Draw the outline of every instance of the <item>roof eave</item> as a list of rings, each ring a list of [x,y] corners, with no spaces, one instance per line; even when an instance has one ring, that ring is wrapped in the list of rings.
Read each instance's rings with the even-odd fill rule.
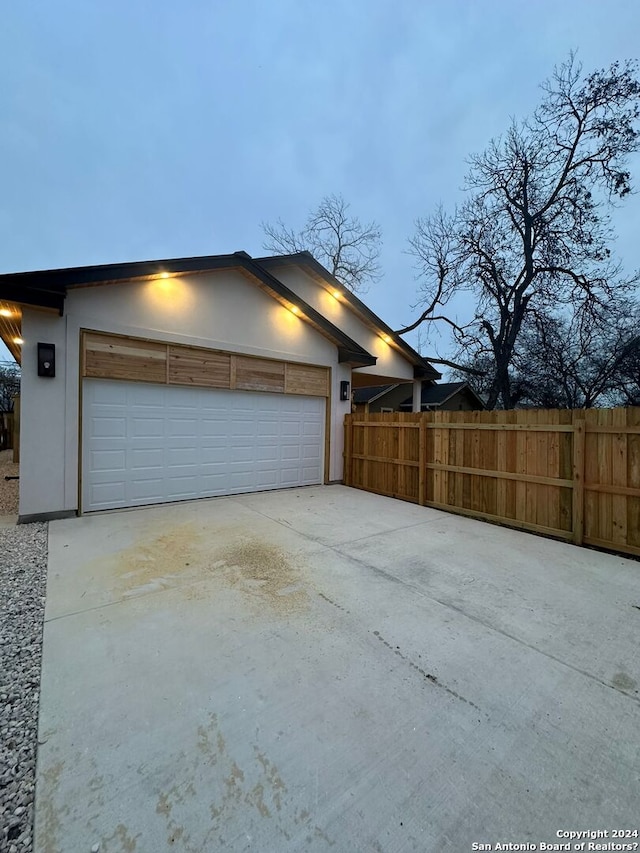
[[[16,283],[5,283],[0,280],[0,299],[8,302],[12,302],[20,305],[52,309],[57,311],[62,317],[64,309],[64,305],[66,293],[47,289],[42,289]]]
[[[53,308],[63,315],[65,297],[68,289],[81,286],[114,284],[157,277],[165,273],[177,275],[189,273],[203,273],[224,269],[237,269],[246,273],[263,289],[287,307],[296,306],[302,318],[338,348],[340,362],[350,364],[354,367],[375,366],[377,359],[302,299],[245,252],[241,251],[228,255],[208,256],[137,262],[7,274],[0,276],[0,299],[38,307]]]
[[[398,335],[359,299],[352,291],[347,288],[307,251],[279,256],[272,256],[256,259],[259,264],[266,266],[290,263],[294,265],[300,263],[305,264],[334,288],[338,290],[341,295],[361,318],[366,320],[373,330],[389,336],[397,349],[413,364],[414,368],[424,372],[415,373],[415,378],[441,378],[442,374],[437,370]]]

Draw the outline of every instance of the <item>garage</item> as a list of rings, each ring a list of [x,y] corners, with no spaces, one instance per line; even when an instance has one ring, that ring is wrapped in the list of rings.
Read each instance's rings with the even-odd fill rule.
[[[351,411],[352,388],[391,383],[418,383],[439,378],[438,372],[307,252],[255,259],[244,253],[163,259],[0,275],[0,336],[21,364],[19,523],[66,518],[82,513],[335,482],[343,481],[344,416]]]
[[[324,398],[198,388],[186,388],[128,382],[88,379],[83,384],[83,441],[82,502],[84,512],[322,483],[325,410]]]

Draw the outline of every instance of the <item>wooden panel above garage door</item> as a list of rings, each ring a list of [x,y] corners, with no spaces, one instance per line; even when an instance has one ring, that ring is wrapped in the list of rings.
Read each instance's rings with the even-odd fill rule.
[[[329,396],[329,368],[250,356],[209,349],[170,344],[136,338],[84,331],[82,335],[82,377],[139,381],[175,385],[256,391],[325,397]]]
[[[231,359],[230,354],[203,349],[192,349],[184,347],[169,345],[168,350],[169,363],[168,368],[168,384],[177,384],[230,389]]]
[[[237,356],[236,361],[236,388],[242,390],[265,391],[279,393],[284,393],[285,387],[284,375],[285,371],[285,366],[283,362]]]
[[[84,335],[84,376],[89,377],[166,383],[167,370],[167,346],[164,344],[135,339],[93,333]]]
[[[287,363],[285,366],[285,393],[316,396],[329,396],[329,372],[327,368],[318,367],[306,365]]]

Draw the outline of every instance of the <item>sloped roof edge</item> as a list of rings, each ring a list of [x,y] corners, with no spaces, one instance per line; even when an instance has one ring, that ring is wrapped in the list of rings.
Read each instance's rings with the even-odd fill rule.
[[[165,273],[171,274],[200,273],[223,269],[241,269],[255,279],[261,287],[285,305],[299,307],[301,318],[334,343],[338,348],[340,361],[358,367],[375,365],[378,359],[298,296],[246,252],[241,251],[231,254],[154,260],[14,273],[0,275],[0,299],[27,305],[50,308],[58,311],[61,316],[64,312],[64,301],[69,289],[94,284],[115,284],[134,279],[153,279]]]
[[[443,405],[451,399],[457,393],[461,391],[466,391],[472,395],[484,410],[485,406],[483,401],[466,380],[460,382],[435,384],[427,387],[422,387],[421,398],[421,405]],[[408,398],[399,405],[404,407],[408,405],[412,402],[412,398]]]
[[[434,368],[432,364],[418,353],[398,335],[351,291],[347,288],[307,251],[285,255],[279,255],[257,258],[256,262],[268,269],[281,265],[294,264],[303,264],[318,276],[322,278],[334,289],[338,290],[344,300],[369,326],[377,332],[382,332],[390,337],[395,346],[416,368],[416,378],[440,379],[442,374]]]
[[[397,387],[400,383],[395,383],[382,386],[373,386],[358,388],[354,388],[353,395],[354,402],[358,404],[365,403],[371,403]]]

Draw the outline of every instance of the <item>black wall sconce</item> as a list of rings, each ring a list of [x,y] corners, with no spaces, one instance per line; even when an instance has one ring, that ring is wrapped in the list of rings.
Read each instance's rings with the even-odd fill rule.
[[[340,401],[346,401],[350,399],[350,385],[349,381],[340,381]]]
[[[55,377],[55,345],[51,344],[38,342],[37,349],[38,376],[47,377]]]

